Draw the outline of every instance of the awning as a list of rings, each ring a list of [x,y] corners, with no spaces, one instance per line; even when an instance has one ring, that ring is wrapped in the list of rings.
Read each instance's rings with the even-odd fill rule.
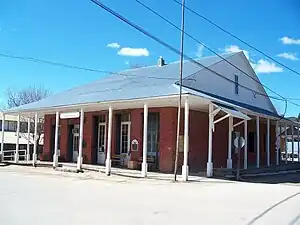
[[[251,118],[241,112],[233,107],[223,104],[219,103],[213,102],[214,105],[222,111],[231,116],[237,118],[244,120],[251,120]]]

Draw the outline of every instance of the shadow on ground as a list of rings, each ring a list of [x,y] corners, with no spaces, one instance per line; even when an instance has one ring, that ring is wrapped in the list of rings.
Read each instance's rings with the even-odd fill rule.
[[[282,174],[278,175],[262,176],[253,177],[245,178],[242,179],[243,182],[260,183],[275,184],[286,183],[299,184],[300,186],[300,172],[296,172],[298,173]]]

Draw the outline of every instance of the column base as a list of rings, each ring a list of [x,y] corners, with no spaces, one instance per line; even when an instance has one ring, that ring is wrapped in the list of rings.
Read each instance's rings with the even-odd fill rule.
[[[189,170],[189,166],[185,165],[183,165],[182,168],[182,180],[184,181],[188,181]]]
[[[106,175],[109,176],[110,176],[111,172],[111,160],[109,160],[107,159],[105,163],[106,166],[105,171]]]
[[[213,175],[213,163],[212,162],[208,162],[207,165],[207,177],[212,177]]]
[[[232,169],[232,159],[227,159],[227,169]]]
[[[27,154],[26,157],[26,161],[30,161],[30,154]]]
[[[54,153],[53,158],[53,168],[59,167],[58,166],[58,155],[55,155]]]
[[[15,153],[14,158],[14,162],[17,163],[19,162],[19,154],[17,153]]]
[[[142,163],[142,167],[141,165],[142,169],[141,167],[142,174],[142,177],[145,177],[143,178],[147,177],[148,164],[146,163]]]
[[[77,170],[81,170],[82,169],[83,157],[78,156],[77,159]]]
[[[37,159],[37,154],[33,154],[33,162],[32,162],[34,167],[36,167]]]

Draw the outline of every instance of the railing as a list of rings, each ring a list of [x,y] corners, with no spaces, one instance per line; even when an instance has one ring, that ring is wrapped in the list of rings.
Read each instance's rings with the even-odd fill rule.
[[[6,161],[14,161],[15,159],[15,154],[16,150],[4,150],[3,153],[3,160]],[[26,160],[26,156],[27,150],[21,149],[17,152],[19,152],[19,160]]]

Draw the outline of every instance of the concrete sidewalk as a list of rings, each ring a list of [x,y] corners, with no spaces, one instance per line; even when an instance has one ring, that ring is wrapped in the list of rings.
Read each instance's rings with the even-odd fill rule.
[[[39,168],[16,166],[0,167],[0,212],[1,224],[10,225],[30,225],[34,224],[53,225],[59,224],[68,225],[80,225],[84,224],[95,225],[101,224],[108,225],[120,224],[125,225],[150,225],[181,224],[196,225],[203,224],[213,225],[228,224],[232,225],[243,224],[249,225],[254,224],[291,225],[299,224],[300,204],[300,186],[273,184],[235,182],[204,178],[200,182],[180,183],[174,183],[168,180],[150,179],[139,179],[113,175],[109,177],[102,173],[90,171],[83,173],[64,173],[48,168]]]

